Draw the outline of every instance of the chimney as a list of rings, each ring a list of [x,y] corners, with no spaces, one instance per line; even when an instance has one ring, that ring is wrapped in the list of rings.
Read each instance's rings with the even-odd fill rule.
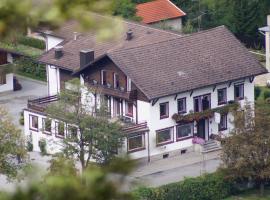
[[[84,67],[88,64],[94,60],[94,51],[92,50],[81,50],[80,53],[80,68]]]
[[[78,32],[74,32],[73,35],[74,33],[74,40],[77,40],[78,34]]]
[[[55,48],[54,46],[55,54],[55,59],[60,59],[63,55],[63,47],[61,46],[56,46]]]
[[[126,32],[126,40],[130,41],[132,39],[133,35],[133,34],[132,30],[128,30],[130,31]]]
[[[267,21],[268,31],[265,32],[265,37],[266,41],[265,39],[266,56],[266,67],[270,73],[270,15],[267,16]]]

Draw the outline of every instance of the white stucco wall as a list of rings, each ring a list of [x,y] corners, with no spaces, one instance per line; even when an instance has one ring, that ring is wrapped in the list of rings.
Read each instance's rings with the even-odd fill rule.
[[[61,38],[55,37],[50,35],[46,35],[46,49],[47,51],[53,48],[63,41],[63,39]]]
[[[181,31],[182,29],[182,18],[176,18],[174,19],[170,19],[155,23],[152,23],[152,25],[157,27],[162,28],[169,29],[167,28],[177,31]]]
[[[6,84],[2,84],[2,86],[0,83],[0,93],[3,92],[9,91],[13,91],[14,87],[13,78],[13,73],[9,73],[11,74],[6,74]]]
[[[59,93],[60,91],[60,72],[59,68],[56,67],[51,65],[47,65],[46,68],[47,74],[47,78],[48,94],[50,96],[55,95]]]

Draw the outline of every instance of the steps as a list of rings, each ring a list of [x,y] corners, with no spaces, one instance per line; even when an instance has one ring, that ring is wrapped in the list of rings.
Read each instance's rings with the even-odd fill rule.
[[[202,146],[202,153],[207,153],[220,150],[221,148],[221,146],[214,140],[209,140],[205,142]]]

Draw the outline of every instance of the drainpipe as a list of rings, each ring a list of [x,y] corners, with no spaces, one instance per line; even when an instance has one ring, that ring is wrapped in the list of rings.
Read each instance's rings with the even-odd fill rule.
[[[150,162],[150,146],[149,135],[150,131],[147,132],[148,140],[148,162]]]
[[[270,70],[270,32],[268,31],[266,31],[265,34],[265,40],[266,56],[266,67],[268,70],[269,72]],[[268,15],[267,18],[267,26],[270,27],[270,15]]]

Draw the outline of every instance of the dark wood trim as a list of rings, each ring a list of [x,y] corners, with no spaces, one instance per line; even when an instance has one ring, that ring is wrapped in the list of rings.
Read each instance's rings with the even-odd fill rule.
[[[213,93],[214,92],[217,86],[218,85],[214,85],[213,89]]]
[[[31,117],[37,117],[37,119],[39,119],[39,117],[35,115],[29,114],[29,126],[29,130],[33,131],[38,132],[39,128],[39,124],[38,120],[36,121],[38,122],[37,125],[38,127],[35,129],[34,127],[33,129],[31,124],[32,120],[31,119],[30,121]]]
[[[153,106],[158,102],[159,98],[155,98],[157,99],[153,99],[152,102],[152,106]]]
[[[160,111],[160,106],[164,104],[166,105],[166,115],[161,116],[160,114],[160,119],[164,119],[169,117],[169,102],[162,102],[164,103],[160,103],[159,106],[159,113]]]
[[[230,89],[230,87],[232,83],[232,82],[233,81],[229,82],[228,86]]]
[[[155,131],[156,133],[156,147],[158,147],[173,143],[174,143],[174,126],[170,126],[172,127],[169,127],[161,129]],[[157,136],[158,132],[160,132],[168,129],[172,129],[172,136],[171,141],[164,142],[162,143],[158,143],[157,140],[158,137]]]
[[[211,103],[211,93],[208,93],[204,94],[193,97],[193,109],[195,114],[195,103],[194,99],[197,98],[206,96],[210,96],[210,102],[209,100],[210,104],[209,102],[210,106],[209,108],[210,110],[212,106]],[[204,110],[201,110],[198,112],[202,112]],[[203,102],[199,103],[202,104],[202,103]],[[200,99],[201,101],[201,98]]]
[[[190,98],[193,94],[193,90],[191,90],[190,94]]]
[[[249,77],[249,82],[252,83],[253,82],[255,77],[254,76],[250,76],[252,77]]]
[[[182,141],[190,139],[191,139],[195,136],[189,136],[187,137],[179,138],[177,139],[176,137],[176,142]]]
[[[174,98],[174,100],[176,100],[178,96],[178,94],[176,94]]]

